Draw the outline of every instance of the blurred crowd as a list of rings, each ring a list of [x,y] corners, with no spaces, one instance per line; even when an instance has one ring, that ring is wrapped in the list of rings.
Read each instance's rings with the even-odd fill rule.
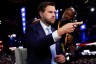
[[[12,54],[0,53],[0,64],[15,64],[15,56],[16,55]]]
[[[71,64],[96,64],[96,58],[82,58],[80,59],[79,59],[75,61],[71,62]]]
[[[91,56],[81,56],[79,57],[74,60],[69,61],[64,64],[96,64],[96,57],[94,56],[95,57]],[[2,53],[0,51],[0,64],[15,64],[15,56],[14,52],[10,54]],[[71,57],[71,59],[72,59],[72,58]]]

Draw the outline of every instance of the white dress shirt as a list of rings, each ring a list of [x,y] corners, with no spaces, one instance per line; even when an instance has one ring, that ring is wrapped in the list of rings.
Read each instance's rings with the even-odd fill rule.
[[[46,26],[41,20],[40,23],[45,32],[46,35],[50,34],[48,32],[48,28],[49,30],[49,32],[53,34],[52,35],[52,36],[54,40],[54,42],[58,41],[61,37],[58,35],[57,30],[52,33],[53,32],[51,30],[51,26]],[[54,44],[50,46],[50,49],[52,56],[51,64],[56,64],[58,63],[54,62],[54,58],[56,55],[56,44]],[[47,28],[47,29],[46,30],[46,28]]]
[[[52,32],[52,36],[54,40],[54,42],[58,41],[61,37],[58,35],[57,30],[53,32],[52,31],[50,32]],[[51,31],[51,29],[51,24],[49,27],[45,25],[41,20],[40,23],[42,27],[43,28],[46,35],[48,35],[48,30],[47,32],[46,28],[50,28]]]

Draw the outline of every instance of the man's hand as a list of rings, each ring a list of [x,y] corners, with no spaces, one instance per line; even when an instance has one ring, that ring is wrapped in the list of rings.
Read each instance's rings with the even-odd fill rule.
[[[57,30],[58,35],[61,36],[66,33],[70,33],[74,31],[78,24],[79,25],[83,23],[84,22],[75,22],[73,23],[68,23],[63,26]]]
[[[65,58],[63,54],[59,54],[61,55],[55,55],[57,56],[53,59],[58,63],[64,63],[66,59]]]

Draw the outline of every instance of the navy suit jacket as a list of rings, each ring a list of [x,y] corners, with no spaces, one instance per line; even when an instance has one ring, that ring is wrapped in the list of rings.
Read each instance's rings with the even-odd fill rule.
[[[55,43],[56,43],[56,53],[58,54],[62,54],[63,53],[60,42],[59,41],[55,42],[54,42],[52,35],[53,34],[46,35],[40,23],[41,22],[39,22],[35,24],[31,24],[26,30],[26,36],[27,46],[28,54],[27,61],[28,59],[28,64],[51,64],[51,57],[52,57],[50,49],[50,45],[54,44]],[[52,27],[52,32],[55,31]]]

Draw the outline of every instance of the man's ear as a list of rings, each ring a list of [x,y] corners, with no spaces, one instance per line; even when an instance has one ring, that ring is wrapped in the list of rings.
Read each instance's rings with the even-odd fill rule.
[[[43,12],[40,11],[39,13],[42,18],[43,16]]]

